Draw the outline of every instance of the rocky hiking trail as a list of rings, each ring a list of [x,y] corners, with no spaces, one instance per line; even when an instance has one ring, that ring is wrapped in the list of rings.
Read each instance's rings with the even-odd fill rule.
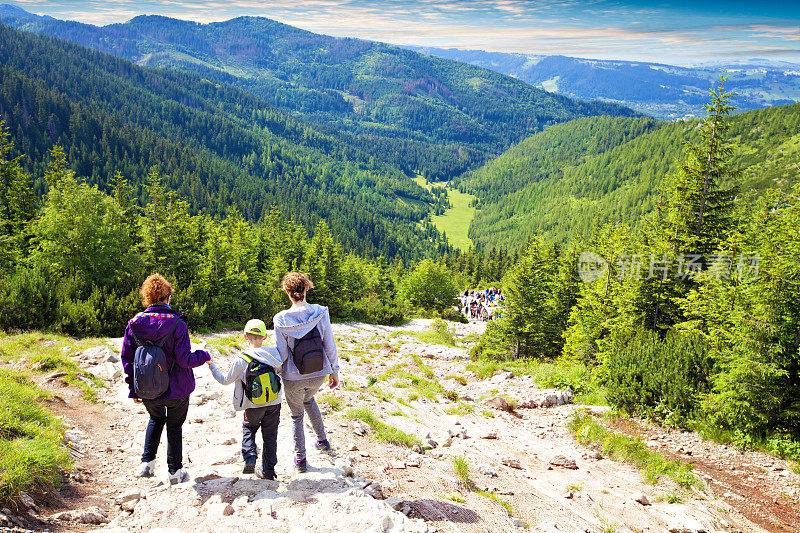
[[[485,326],[479,323],[456,324],[457,348],[423,342],[414,334],[429,328],[431,321],[417,319],[399,328],[356,324],[333,324],[340,354],[342,384],[333,392],[326,388],[317,396],[335,453],[330,455],[313,450],[312,430],[307,429],[309,473],[294,473],[289,412],[284,404],[279,432],[278,481],[267,481],[241,474],[241,415],[231,408],[232,388],[218,385],[206,367],[196,368],[197,385],[184,429],[184,459],[191,481],[171,486],[166,480],[165,437],[159,450],[156,478],[140,479],[131,475],[139,462],[147,417],[143,407],[128,400],[117,353],[121,339],[74,356],[108,383],[98,404],[87,403],[74,388],[54,377],[42,385],[54,393],[47,403],[71,428],[66,435],[78,466],[61,492],[27,502],[27,514],[16,513],[17,529],[64,531],[254,531],[324,531],[471,532],[528,530],[546,532],[719,532],[800,531],[800,477],[784,462],[762,453],[748,452],[706,441],[692,433],[658,427],[644,421],[626,419],[613,430],[643,437],[648,447],[683,462],[692,462],[704,488],[685,491],[675,500],[676,486],[669,478],[649,485],[635,467],[606,458],[600,450],[578,444],[566,425],[576,410],[585,409],[599,415],[608,409],[571,403],[570,391],[541,391],[530,377],[502,372],[483,380],[467,370],[469,344]],[[393,427],[420,441],[409,448],[377,439],[382,429],[392,435]],[[224,347],[231,334],[204,336],[211,346]],[[373,427],[352,415],[368,413],[385,425]],[[231,350],[214,358],[225,369],[236,355]],[[453,463],[467,464],[466,476],[458,477]]]

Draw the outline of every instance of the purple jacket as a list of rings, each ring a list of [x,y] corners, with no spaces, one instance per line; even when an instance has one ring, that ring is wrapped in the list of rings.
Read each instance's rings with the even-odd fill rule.
[[[170,363],[174,362],[170,375],[170,385],[168,391],[158,399],[181,399],[190,395],[196,386],[192,368],[199,367],[211,359],[209,353],[203,350],[191,351],[188,330],[184,315],[172,309],[167,304],[154,304],[131,319],[126,327],[121,355],[126,381],[130,389],[129,398],[137,398],[133,384],[133,360],[137,345],[132,334],[151,341],[157,341],[167,334],[175,321],[179,321],[172,334],[163,344],[163,349]]]

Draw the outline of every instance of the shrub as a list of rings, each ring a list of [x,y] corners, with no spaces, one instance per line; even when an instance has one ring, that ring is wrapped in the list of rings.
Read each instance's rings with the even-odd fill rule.
[[[441,316],[442,319],[454,322],[464,323],[468,323],[468,319],[458,310],[451,307],[448,307],[442,311]]]
[[[698,333],[669,331],[663,341],[657,333],[641,329],[627,345],[612,348],[604,364],[607,377],[607,398],[610,403],[630,413],[661,414],[674,413],[681,417],[689,416],[698,407],[700,394],[709,391],[710,362],[708,358],[709,345]]]
[[[399,291],[400,298],[416,307],[442,310],[451,306],[457,294],[457,290],[453,280],[453,276],[447,267],[426,259],[421,262],[401,280]]]
[[[374,292],[370,294],[352,304],[349,311],[349,315],[355,320],[368,323],[387,325],[398,325],[403,323],[404,319],[404,314],[402,309],[394,303],[383,303]]]

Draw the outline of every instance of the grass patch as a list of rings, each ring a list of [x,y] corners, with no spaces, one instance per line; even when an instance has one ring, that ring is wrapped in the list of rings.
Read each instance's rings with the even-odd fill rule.
[[[21,491],[37,485],[46,484],[58,485],[61,480],[61,471],[70,468],[71,462],[66,450],[62,445],[62,432],[60,421],[38,402],[47,395],[24,375],[4,369],[0,369],[0,460],[0,501],[8,501]]]
[[[489,491],[481,490],[476,490],[475,492],[480,495],[489,499],[497,503],[505,509],[509,517],[514,516],[514,512],[513,507],[510,502],[502,499],[497,493]]]
[[[544,361],[533,358],[524,358],[504,361],[486,358],[472,360],[465,369],[473,372],[482,379],[492,376],[498,370],[510,371],[517,375],[532,375],[536,384],[543,388],[570,389],[575,393],[575,401],[589,405],[607,405],[605,397],[605,390],[595,381],[592,368],[580,362],[568,360]]]
[[[471,477],[469,461],[464,456],[460,455],[452,458],[454,472],[465,489],[487,498],[499,504],[505,509],[509,516],[514,516],[513,510],[513,506],[508,502],[499,497],[495,492],[478,489]]]
[[[100,345],[97,339],[81,341],[76,341],[70,338],[51,335],[44,335],[34,332],[16,335],[8,335],[0,333],[0,358],[10,360],[24,360],[31,371],[43,374],[55,372],[64,372],[63,380],[67,383],[82,389],[84,399],[93,402],[97,402],[97,388],[104,386],[104,382],[89,372],[81,369],[69,354],[80,352],[92,347]]]
[[[368,380],[371,385],[379,381],[389,380],[393,378],[397,380],[391,386],[398,388],[411,388],[415,392],[409,394],[407,398],[410,402],[423,396],[429,399],[436,400],[436,395],[445,393],[443,386],[438,382],[411,373],[407,368],[405,364],[398,364],[388,369],[378,376],[371,376]]]
[[[226,355],[234,351],[242,351],[247,345],[246,341],[243,334],[233,334],[231,335],[213,337],[207,340],[206,349],[213,348],[217,350],[222,354]],[[268,338],[264,345],[270,344]]]
[[[342,399],[337,397],[330,393],[326,393],[317,397],[320,402],[329,407],[332,411],[337,411],[341,410],[342,406]]]
[[[594,444],[602,446],[603,450],[610,458],[633,464],[642,470],[644,478],[652,484],[656,484],[661,477],[666,475],[671,478],[681,487],[688,488],[695,486],[701,486],[699,481],[693,475],[691,465],[684,465],[678,461],[668,460],[658,453],[647,448],[641,439],[615,433],[602,426],[597,420],[587,413],[576,412],[569,422],[569,429],[580,444]]]
[[[387,402],[394,398],[394,395],[390,392],[386,391],[379,387],[371,387],[370,389],[375,397],[382,402]]]
[[[431,379],[435,378],[435,373],[431,367],[423,362],[420,356],[416,354],[413,354],[412,357],[413,360],[418,367],[423,373],[426,378]]]
[[[453,467],[456,475],[466,490],[473,491],[476,487],[470,475],[469,463],[465,457],[461,455],[452,458]]]
[[[347,414],[348,418],[361,420],[371,428],[375,437],[382,441],[391,443],[400,446],[404,446],[410,448],[417,444],[421,444],[421,440],[414,435],[408,434],[397,428],[388,425],[382,421],[367,408],[351,409]]]
[[[436,318],[429,328],[419,331],[402,330],[393,332],[388,337],[393,338],[402,335],[417,337],[420,341],[431,344],[437,344],[455,347],[457,344],[454,333],[455,329],[450,327],[445,321],[440,318]]]
[[[460,494],[456,492],[445,495],[447,496],[444,497],[449,500],[453,501],[457,503],[465,503],[465,498]]]
[[[449,415],[463,415],[471,413],[474,411],[474,407],[464,402],[458,402],[457,405],[445,408],[444,412]]]
[[[459,375],[450,375],[445,378],[446,379],[452,379],[461,384],[462,385],[466,385],[468,380],[464,377]]]

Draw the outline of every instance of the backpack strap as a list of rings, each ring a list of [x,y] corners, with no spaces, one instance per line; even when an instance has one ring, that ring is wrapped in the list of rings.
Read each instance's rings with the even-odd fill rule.
[[[254,359],[250,356],[243,352],[240,355],[240,357],[248,363],[253,362]]]
[[[169,330],[162,338],[157,341],[152,342],[153,345],[159,348],[163,348],[163,345],[166,341],[173,333],[177,326],[177,325],[181,320],[177,315],[173,315],[176,319],[172,325]]]

